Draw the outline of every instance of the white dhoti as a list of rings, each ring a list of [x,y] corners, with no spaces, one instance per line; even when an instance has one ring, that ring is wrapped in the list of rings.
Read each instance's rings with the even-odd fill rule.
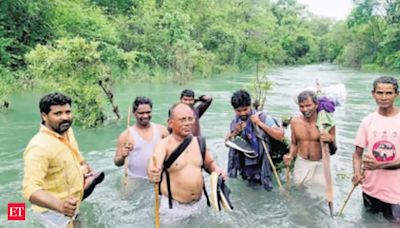
[[[160,196],[160,207],[159,211],[160,215],[160,218],[163,223],[170,223],[177,222],[179,221],[190,217],[199,216],[203,213],[204,213],[207,207],[207,203],[206,198],[202,196],[198,201],[191,202],[186,204],[180,203],[174,200],[172,200],[172,204],[173,208],[171,209],[169,208],[168,197],[162,196]]]
[[[324,169],[323,165],[322,160],[318,161],[313,161],[307,160],[301,157],[302,156],[297,156],[294,166],[293,177],[293,181],[296,186],[301,187],[305,187],[308,192],[322,196],[324,196],[326,183],[324,175]]]
[[[34,212],[35,215],[43,226],[47,228],[67,228],[70,221],[70,218],[60,213],[50,210],[48,210],[48,211],[40,213],[38,212]],[[73,226],[76,227],[80,227],[79,222],[80,221],[75,220],[71,220],[72,223],[73,221]]]

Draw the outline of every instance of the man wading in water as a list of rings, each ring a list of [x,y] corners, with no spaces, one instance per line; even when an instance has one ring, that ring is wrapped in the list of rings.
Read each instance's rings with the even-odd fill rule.
[[[400,224],[400,160],[398,155],[400,146],[400,110],[393,104],[399,95],[397,79],[390,77],[380,77],[374,81],[373,86],[372,95],[378,105],[378,110],[370,114],[363,119],[356,136],[355,143],[355,151],[353,155],[353,166],[354,170],[353,185],[362,184],[363,199],[365,208],[370,212],[375,213],[382,212],[385,218]],[[363,149],[368,149],[365,153]]]
[[[192,136],[192,130],[195,119],[193,110],[186,104],[179,103],[174,105],[170,110],[170,117],[168,121],[168,125],[172,130],[172,134],[161,140],[156,146],[153,155],[156,159],[158,163],[155,167],[153,162],[149,162],[148,171],[149,181],[156,183],[161,182],[160,216],[162,220],[166,219],[170,221],[178,220],[202,213],[206,207],[206,197],[203,196],[204,179],[202,173],[202,167],[210,172],[214,172],[226,178],[226,172],[217,165],[208,149],[204,146],[204,155],[201,151],[201,142],[202,139]],[[166,162],[176,151],[173,150],[186,143],[186,146],[176,160],[172,163],[168,169],[165,169]],[[168,196],[172,197],[169,200]]]
[[[91,169],[84,159],[80,152],[73,132],[71,126],[73,120],[71,108],[72,101],[70,97],[60,93],[51,93],[41,98],[39,105],[42,121],[39,132],[33,137],[27,146],[24,155],[24,168],[23,189],[24,197],[32,203],[32,209],[45,227],[66,227],[71,220],[70,218],[75,216],[79,208],[81,201],[90,194],[96,184],[103,180],[105,174],[97,175],[92,175]],[[91,185],[84,184],[84,178],[90,179],[95,177]],[[89,186],[90,192],[86,190],[85,186]]]
[[[289,166],[293,158],[297,156],[293,172],[293,181],[295,185],[305,187],[313,193],[324,193],[326,182],[324,175],[324,169],[322,161],[322,150],[320,141],[329,145],[330,154],[334,154],[337,149],[335,139],[335,126],[332,127],[329,132],[320,132],[317,126],[317,115],[318,102],[316,93],[309,91],[303,91],[297,97],[299,109],[302,114],[303,115],[294,117],[291,121],[291,142],[289,154],[284,156],[285,165]]]
[[[152,112],[152,103],[150,99],[146,97],[136,97],[133,103],[132,111],[136,120],[135,124],[120,134],[117,145],[116,153],[114,157],[114,162],[116,166],[123,166],[127,159],[127,173],[130,178],[147,178],[147,164],[157,142],[168,135],[167,129],[162,125],[151,122]],[[128,159],[124,158],[128,157]]]
[[[189,89],[186,89],[181,92],[180,101],[182,103],[189,105],[194,111],[195,116],[195,120],[193,128],[193,136],[201,136],[200,123],[199,121],[202,115],[204,114],[211,104],[212,100],[212,97],[206,95],[202,95],[198,97],[200,98],[195,98],[195,94],[194,91]]]

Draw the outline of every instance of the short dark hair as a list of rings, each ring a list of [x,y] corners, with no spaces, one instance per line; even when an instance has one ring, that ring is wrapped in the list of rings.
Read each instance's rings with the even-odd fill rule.
[[[69,104],[71,107],[72,99],[68,96],[58,92],[52,92],[54,93],[50,93],[42,97],[39,102],[39,108],[41,113],[43,113],[47,114],[50,112],[52,104],[53,105],[64,105]]]
[[[304,90],[306,91],[302,91],[297,97],[298,104],[302,103],[303,102],[309,98],[310,97],[315,105],[316,103],[317,105],[318,101],[317,94],[314,92],[310,90]]]
[[[139,96],[137,97],[136,97],[132,105],[132,111],[134,112],[138,109],[139,105],[141,105],[145,104],[149,105],[152,110],[152,103],[151,99],[147,98],[148,97]]]
[[[379,83],[386,84],[392,84],[396,93],[398,93],[398,82],[396,78],[388,76],[382,76],[374,80],[373,84],[373,88],[372,92],[375,92],[376,90],[376,88]]]
[[[195,94],[193,90],[189,89],[184,89],[181,93],[180,98],[181,100],[184,96],[189,97],[195,97]]]
[[[252,105],[251,104],[251,97],[249,93],[247,91],[243,90],[239,90],[239,91],[234,92],[231,98],[231,105],[232,105],[234,109],[236,109],[240,107],[244,107]]]

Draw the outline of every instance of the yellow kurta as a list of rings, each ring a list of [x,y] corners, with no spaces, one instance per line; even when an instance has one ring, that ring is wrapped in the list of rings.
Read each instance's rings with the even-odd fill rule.
[[[39,131],[31,140],[23,154],[24,164],[23,193],[25,198],[29,199],[34,192],[39,189],[43,190],[57,198],[63,200],[67,198],[69,194],[81,201],[83,196],[83,187],[84,177],[80,165],[84,159],[80,153],[78,147],[72,128],[67,131],[64,137],[52,131],[42,124]],[[36,205],[32,205],[33,211],[42,212],[49,210],[46,208],[40,207]]]

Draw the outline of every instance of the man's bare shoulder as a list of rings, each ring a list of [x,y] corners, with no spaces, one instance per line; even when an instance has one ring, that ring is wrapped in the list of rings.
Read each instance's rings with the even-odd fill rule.
[[[130,130],[126,129],[125,130],[121,132],[118,139],[120,140],[125,139],[123,140],[127,139],[128,135],[129,137],[129,131]]]
[[[168,132],[167,128],[163,125],[159,124],[154,123],[156,124],[155,125],[159,130],[159,131],[163,133],[164,132]]]
[[[118,138],[117,142],[117,146],[122,146],[128,143],[132,144],[133,147],[135,145],[135,141],[133,137],[131,135],[130,130],[126,129],[125,130],[121,132]]]
[[[173,139],[172,135],[167,135],[167,136],[161,139],[157,144],[159,144],[159,145],[164,147],[167,148],[172,144],[173,144]]]
[[[291,121],[290,122],[291,125],[294,126],[296,125],[304,122],[304,120],[302,116],[298,115],[298,116],[293,117]]]
[[[157,144],[157,148],[161,150],[166,152],[167,158],[171,152],[178,146],[178,143],[174,140],[172,135],[165,136],[167,137],[161,139]]]

